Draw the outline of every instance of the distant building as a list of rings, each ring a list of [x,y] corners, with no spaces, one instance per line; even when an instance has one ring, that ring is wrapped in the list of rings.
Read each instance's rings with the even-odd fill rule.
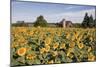
[[[18,23],[24,23],[24,21],[15,21]]]
[[[34,23],[30,22],[18,21],[16,23],[12,23],[12,26],[17,26],[24,27],[22,26],[26,27],[30,27],[34,26]]]
[[[29,27],[33,27],[34,25],[34,23],[30,22],[25,22],[25,24]]]
[[[74,24],[70,21],[66,21],[64,18],[59,24],[59,26],[64,28],[68,27],[72,27],[73,25]]]

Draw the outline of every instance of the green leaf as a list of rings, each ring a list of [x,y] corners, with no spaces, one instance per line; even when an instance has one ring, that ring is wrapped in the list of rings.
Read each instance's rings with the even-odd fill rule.
[[[55,59],[55,63],[61,63],[61,59],[57,57]]]
[[[70,58],[68,57],[66,58],[67,62],[71,62],[74,61]]]
[[[34,62],[34,64],[41,64],[41,61],[39,59],[35,59]]]
[[[23,55],[22,57],[18,57],[16,60],[22,64],[25,64],[25,57]]]
[[[39,59],[42,60],[43,60],[43,56],[42,55],[38,55]]]
[[[34,64],[34,60],[26,60],[26,64],[29,65],[30,65]]]
[[[11,66],[15,66],[21,64],[17,61],[15,61],[17,60],[12,58],[11,61]]]

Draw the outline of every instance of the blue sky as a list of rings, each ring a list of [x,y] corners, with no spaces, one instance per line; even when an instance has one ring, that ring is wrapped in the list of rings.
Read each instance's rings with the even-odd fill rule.
[[[78,5],[64,4],[59,4],[47,3],[43,3],[29,2],[12,1],[12,23],[15,23],[17,21],[34,22],[38,16],[43,15],[46,20],[50,23],[55,22],[53,23],[59,22],[64,18],[67,20],[69,20],[73,22],[74,23],[81,23],[86,12],[88,12],[89,16],[90,15],[92,14],[94,19],[95,17],[95,6],[88,6]]]

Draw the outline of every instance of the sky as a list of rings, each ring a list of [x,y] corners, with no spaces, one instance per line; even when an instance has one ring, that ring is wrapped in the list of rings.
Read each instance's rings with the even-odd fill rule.
[[[85,13],[87,12],[89,16],[92,15],[95,20],[95,6],[91,6],[87,5],[88,6],[84,5],[79,5],[67,4],[63,4],[47,3],[31,2],[26,2],[22,1],[24,2],[16,1],[12,1],[11,6],[11,15],[12,23],[16,23],[16,21],[19,21],[32,22],[36,21],[36,18],[41,15],[45,16],[44,17],[48,22],[49,23],[55,23],[59,22],[63,19],[66,19],[66,21],[72,21],[74,23],[81,23],[83,20]]]

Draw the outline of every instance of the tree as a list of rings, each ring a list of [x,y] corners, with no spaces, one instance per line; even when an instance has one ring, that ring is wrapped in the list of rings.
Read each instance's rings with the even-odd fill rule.
[[[37,27],[37,26],[46,27],[47,26],[47,22],[41,14],[38,18],[37,16],[37,20],[34,22],[34,26]]]
[[[89,18],[89,23],[88,24],[90,28],[94,27],[95,23],[94,22],[92,14]]]
[[[78,28],[82,27],[81,26],[81,23],[73,23],[73,27]]]
[[[84,19],[82,23],[82,26],[86,28],[87,27],[89,26],[89,18],[88,13],[85,13]]]
[[[96,19],[93,19],[93,18],[92,14],[89,18],[88,13],[86,13],[84,17],[84,19],[82,23],[82,26],[85,28],[89,27],[90,28],[96,27]]]
[[[94,19],[94,27],[96,27],[96,19]]]

